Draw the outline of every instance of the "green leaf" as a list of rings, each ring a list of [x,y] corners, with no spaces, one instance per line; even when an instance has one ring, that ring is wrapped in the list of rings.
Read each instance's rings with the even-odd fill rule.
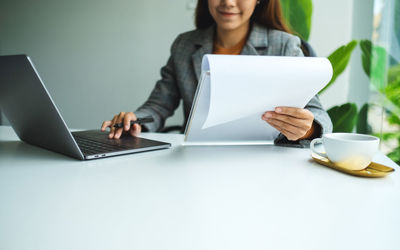
[[[356,123],[357,119],[357,108],[356,104],[352,103],[346,103],[340,106],[336,106],[332,108],[327,111],[332,121],[333,125],[333,132],[352,132]]]
[[[370,40],[361,40],[360,43],[360,47],[362,51],[362,64],[364,71],[369,78],[370,76],[371,57],[372,44]]]
[[[398,107],[400,107],[400,76],[399,79],[394,80],[388,84],[384,91],[387,98],[388,99],[394,104]]]
[[[346,45],[342,46],[336,50],[330,55],[329,54],[328,58],[332,65],[333,71],[333,75],[331,80],[330,81],[319,93],[320,94],[322,93],[333,84],[338,76],[343,73],[343,72],[347,66],[350,59],[352,53],[354,49],[357,45],[357,42],[355,39]]]
[[[387,121],[388,119],[389,124],[393,125],[395,124],[400,125],[400,117],[394,114],[392,114],[388,117]]]
[[[368,110],[369,106],[368,103],[365,103],[360,110],[358,116],[357,120],[357,124],[356,129],[357,133],[368,134],[370,134],[372,130],[371,126],[369,126],[368,121]]]
[[[364,71],[369,78],[371,82],[377,90],[382,91],[384,90],[385,82],[386,81],[387,57],[388,55],[384,47],[377,46],[373,45],[370,40],[360,40],[360,45],[362,52],[362,64]]]
[[[385,141],[393,139],[400,138],[400,132],[385,132],[381,134],[378,133],[377,137],[382,137],[382,140]]]
[[[285,18],[289,27],[299,35],[302,40],[308,41],[310,33],[311,27],[312,7],[313,9],[312,0],[281,0],[282,11]]]
[[[388,85],[390,85],[400,81],[400,63],[389,68],[388,75]]]
[[[390,158],[395,162],[400,165],[400,147],[395,148],[392,152],[391,152],[388,154],[386,155]]]
[[[369,76],[372,84],[377,90],[383,92],[385,87],[385,84],[387,80],[387,71],[388,55],[385,49],[385,48],[377,46],[373,46],[371,52],[371,59],[370,72]]]

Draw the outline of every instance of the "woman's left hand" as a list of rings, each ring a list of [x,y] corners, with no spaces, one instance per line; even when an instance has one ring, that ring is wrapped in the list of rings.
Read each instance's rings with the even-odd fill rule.
[[[275,128],[288,138],[289,140],[294,141],[307,138],[312,127],[313,126],[314,116],[309,110],[300,108],[286,107],[277,107],[274,111],[270,111],[266,112],[262,115],[262,119],[269,123],[269,124]]]

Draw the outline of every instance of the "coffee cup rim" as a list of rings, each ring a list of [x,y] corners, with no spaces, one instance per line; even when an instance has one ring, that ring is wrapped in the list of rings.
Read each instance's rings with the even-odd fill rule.
[[[379,141],[379,138],[375,136],[371,135],[362,134],[356,133],[331,133],[327,134],[324,134],[323,137],[325,137],[329,139],[333,139],[341,141],[345,141],[350,142],[348,141],[355,142],[364,142],[369,141],[367,142]],[[370,139],[368,140],[361,140],[363,141],[347,138],[345,138],[335,137],[335,135],[339,136],[343,135],[344,136],[355,136],[367,139]]]

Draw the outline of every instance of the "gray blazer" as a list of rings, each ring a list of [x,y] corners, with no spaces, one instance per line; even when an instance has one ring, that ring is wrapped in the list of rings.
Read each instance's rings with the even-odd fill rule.
[[[183,125],[186,125],[191,108],[201,71],[201,65],[202,57],[206,54],[212,54],[213,50],[213,39],[215,31],[215,25],[206,29],[190,31],[179,35],[173,43],[171,49],[171,54],[166,65],[161,70],[161,78],[156,85],[147,101],[140,107],[136,110],[135,114],[139,117],[150,116],[154,117],[154,122],[144,125],[148,131],[158,131],[162,129],[167,118],[173,115],[181,100],[183,101],[184,116],[185,120]],[[247,41],[241,53],[243,55],[260,55],[283,56],[304,56],[300,47],[300,38],[281,31],[271,29],[267,29],[256,24],[253,24]],[[305,108],[311,111],[314,115],[315,121],[320,127],[321,134],[332,132],[332,124],[327,112],[323,109],[317,95],[310,100]],[[290,142],[286,137],[281,134],[275,141],[276,144],[307,146],[310,140],[304,140],[297,142]]]

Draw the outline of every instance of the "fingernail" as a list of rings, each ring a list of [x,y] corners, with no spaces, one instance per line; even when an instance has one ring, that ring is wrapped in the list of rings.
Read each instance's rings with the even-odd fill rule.
[[[265,116],[267,118],[271,118],[272,116],[272,114],[270,113],[266,113]]]
[[[129,131],[129,126],[127,124],[125,127],[126,132],[128,129]]]
[[[279,113],[283,111],[282,110],[281,108],[277,108],[276,107],[275,112]]]

